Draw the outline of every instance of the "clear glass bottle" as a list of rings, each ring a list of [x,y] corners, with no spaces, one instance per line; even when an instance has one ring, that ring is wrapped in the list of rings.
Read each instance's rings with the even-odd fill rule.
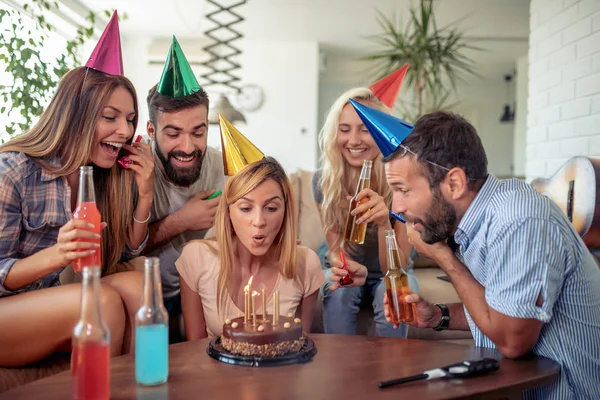
[[[80,172],[77,205],[73,215],[73,219],[83,220],[94,225],[93,229],[85,229],[101,235],[101,215],[96,205],[93,176],[93,168],[90,166],[81,166]],[[90,266],[101,267],[101,247],[97,247],[94,254],[74,260],[72,269],[76,272],[81,272],[83,267]],[[84,240],[88,242],[94,242],[101,246],[101,238]],[[83,241],[81,238],[77,240]]]
[[[83,267],[83,273],[80,318],[73,331],[71,367],[73,379],[73,399],[110,399],[110,333],[102,318],[100,302],[100,268],[94,267]]]
[[[409,278],[407,274],[401,266],[400,258],[394,230],[385,230],[388,261],[388,270],[384,278],[389,305],[391,313],[392,324],[399,324],[403,322],[409,322],[413,321],[414,317],[412,305],[405,301],[405,297],[411,293],[409,285]]]
[[[169,340],[168,336],[169,330],[168,326],[169,316],[163,302],[159,259],[151,257],[145,260],[143,303],[136,315],[135,372],[137,383],[144,385],[159,385],[165,383],[168,377],[168,350]]]
[[[345,233],[344,238],[345,241],[350,243],[363,244],[365,240],[367,227],[367,223],[356,224],[356,220],[361,216],[357,215],[355,216],[350,213],[361,203],[357,199],[358,194],[364,189],[370,187],[372,160],[364,160],[354,196],[350,201]]]

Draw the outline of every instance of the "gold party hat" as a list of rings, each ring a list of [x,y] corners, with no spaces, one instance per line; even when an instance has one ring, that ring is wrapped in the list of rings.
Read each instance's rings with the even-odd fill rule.
[[[228,176],[233,176],[249,164],[260,160],[264,158],[264,153],[253,144],[238,130],[226,119],[220,113],[219,115],[224,172]]]

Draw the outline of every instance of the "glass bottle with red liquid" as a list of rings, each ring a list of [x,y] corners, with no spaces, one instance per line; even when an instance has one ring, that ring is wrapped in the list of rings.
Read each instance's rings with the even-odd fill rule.
[[[85,266],[83,272],[80,318],[73,331],[71,366],[73,381],[72,399],[99,400],[109,399],[110,395],[110,333],[102,318],[101,312],[100,289],[100,268]]]
[[[399,253],[394,230],[385,230],[388,265],[388,270],[384,278],[389,305],[391,313],[391,319],[393,324],[399,324],[403,322],[411,322],[414,318],[412,304],[406,302],[405,297],[411,293],[409,285],[409,277],[401,265]]]
[[[93,170],[91,166],[81,166],[80,171],[78,197],[76,209],[73,215],[73,219],[83,220],[94,225],[94,228],[86,229],[95,233],[101,236],[101,216],[96,205],[93,178]],[[91,255],[74,260],[72,269],[76,272],[81,272],[85,266],[94,266],[101,267],[101,247],[94,249],[95,253]],[[82,241],[94,242],[101,246],[101,239],[76,239]]]

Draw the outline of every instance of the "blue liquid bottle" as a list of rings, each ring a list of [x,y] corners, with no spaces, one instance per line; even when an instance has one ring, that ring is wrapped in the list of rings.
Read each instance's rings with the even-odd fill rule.
[[[146,258],[145,263],[143,303],[136,315],[135,371],[137,383],[150,386],[163,384],[167,381],[168,375],[168,314],[163,304],[159,260],[155,258]]]

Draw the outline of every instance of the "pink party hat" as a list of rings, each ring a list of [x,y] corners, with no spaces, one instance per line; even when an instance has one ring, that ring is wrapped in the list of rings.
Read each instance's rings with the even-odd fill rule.
[[[409,67],[409,63],[391,73],[374,83],[369,87],[375,96],[381,100],[385,105],[392,109],[397,97],[407,71]]]
[[[85,66],[111,75],[123,75],[123,64],[121,50],[120,36],[117,11],[115,10],[109,22]]]

